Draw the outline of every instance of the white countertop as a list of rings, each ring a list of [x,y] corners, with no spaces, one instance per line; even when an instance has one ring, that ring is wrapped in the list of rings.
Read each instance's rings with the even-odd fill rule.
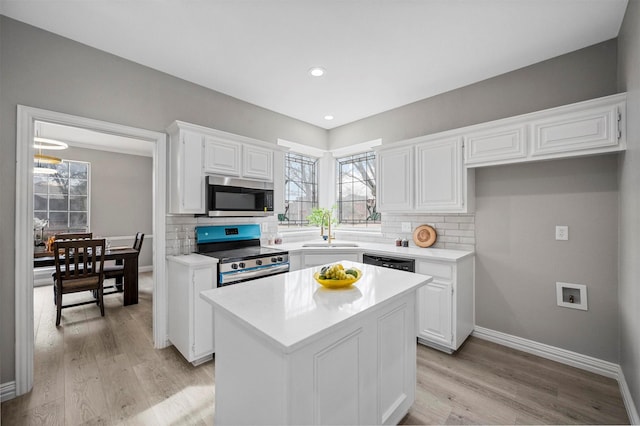
[[[383,303],[417,289],[432,280],[430,276],[378,267],[354,262],[342,261],[346,270],[350,264],[362,270],[362,277],[353,285],[347,289],[331,290],[324,288],[313,279],[313,273],[321,268],[316,267],[209,290],[202,292],[201,296],[214,306],[271,340],[286,352],[292,352],[310,340],[321,337],[333,327]]]
[[[333,252],[346,251],[360,251],[364,253],[371,253],[384,254],[392,256],[406,257],[419,259],[449,261],[458,261],[469,256],[475,255],[473,251],[458,250],[431,248],[409,247],[400,247],[390,244],[351,241],[343,240],[334,240],[335,243],[351,243],[357,245],[357,247],[329,247],[327,242],[327,247],[302,247],[312,241],[305,241],[266,246],[268,247],[293,252],[324,250],[329,250]],[[312,242],[314,244],[323,242],[319,239]]]
[[[188,255],[171,255],[166,257],[167,260],[182,264],[188,266],[197,266],[214,264],[218,264],[218,259],[212,257],[201,255],[196,253],[192,253]]]

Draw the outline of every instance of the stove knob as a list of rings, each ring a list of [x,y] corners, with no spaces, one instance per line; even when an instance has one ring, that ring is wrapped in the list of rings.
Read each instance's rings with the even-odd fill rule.
[[[278,262],[277,261],[277,259],[278,258],[275,257],[271,258],[271,262],[274,263]]]
[[[262,260],[258,259],[257,261],[256,259],[256,265],[260,266],[263,263]]]
[[[280,262],[282,262],[284,260],[282,256],[278,256],[277,260]]]
[[[241,268],[244,268],[245,267],[245,263],[244,262],[240,262],[238,266]]]
[[[231,268],[233,269],[237,269],[238,267],[238,265],[234,263],[232,265],[231,263]]]

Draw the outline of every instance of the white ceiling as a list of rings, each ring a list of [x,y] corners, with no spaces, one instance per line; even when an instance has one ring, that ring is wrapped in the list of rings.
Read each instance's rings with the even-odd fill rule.
[[[328,129],[485,79],[609,39],[617,36],[628,0],[131,0],[125,1],[2,0],[0,4],[2,14],[254,104]],[[312,66],[323,66],[327,71],[326,76],[314,79],[306,73]],[[323,119],[328,113],[336,117],[331,122]]]

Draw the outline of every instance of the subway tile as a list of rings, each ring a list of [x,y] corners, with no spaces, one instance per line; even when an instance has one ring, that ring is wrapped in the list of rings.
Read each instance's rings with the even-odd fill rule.
[[[450,236],[471,237],[475,237],[475,233],[474,231],[466,230],[446,230],[444,235]]]

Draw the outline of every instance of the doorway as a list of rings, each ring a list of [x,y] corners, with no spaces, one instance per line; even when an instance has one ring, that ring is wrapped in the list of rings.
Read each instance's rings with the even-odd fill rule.
[[[167,347],[167,325],[165,265],[165,218],[166,184],[166,135],[162,133],[71,115],[19,105],[17,113],[16,162],[16,184],[15,217],[16,223],[15,240],[16,244],[15,277],[15,306],[16,362],[15,369],[16,396],[29,392],[33,385],[33,355],[34,351],[33,302],[33,160],[34,152],[33,143],[35,122],[40,122],[56,124],[94,131],[106,134],[149,142],[153,144],[153,217],[152,222],[153,236],[153,339],[155,348]]]

